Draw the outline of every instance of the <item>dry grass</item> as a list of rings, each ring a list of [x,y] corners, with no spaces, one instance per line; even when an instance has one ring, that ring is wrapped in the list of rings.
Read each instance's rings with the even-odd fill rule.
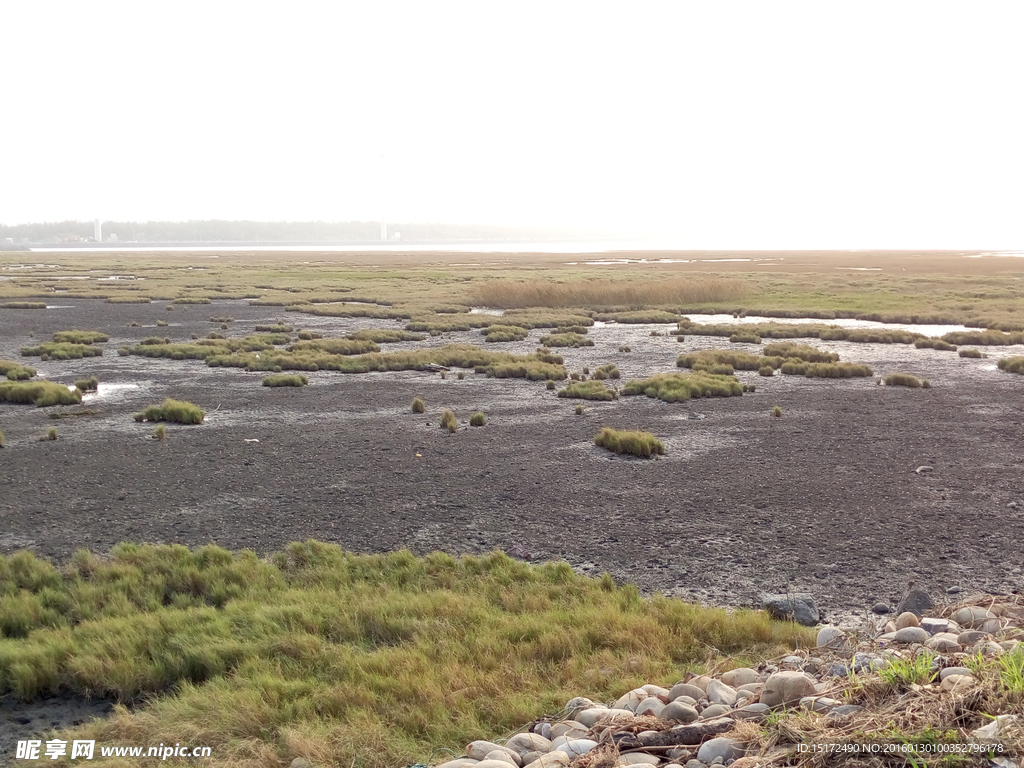
[[[813,363],[822,362],[837,362],[840,358],[839,353],[827,352],[808,345],[797,344],[792,342],[784,342],[780,343],[773,343],[765,345],[762,351],[762,355],[785,358],[795,358]]]
[[[603,381],[574,381],[557,393],[559,398],[574,398],[598,401],[611,401],[618,398],[618,392],[607,388]]]
[[[471,292],[471,301],[475,304],[505,309],[525,307],[569,308],[588,308],[625,307],[627,311],[676,305],[695,305],[739,299],[748,295],[750,289],[741,279],[702,277],[670,278],[658,281],[593,279],[568,281],[540,280],[494,280],[475,286]]]
[[[575,333],[557,333],[540,337],[540,343],[548,347],[575,347],[594,346],[594,342],[586,336]]]
[[[1024,356],[1017,356],[1013,357],[1003,358],[997,361],[998,368],[1007,372],[1019,374],[1024,374]]]
[[[442,413],[440,424],[441,428],[446,430],[450,433],[455,433],[458,428],[458,420],[453,411],[446,409]]]
[[[605,427],[594,438],[595,444],[615,453],[637,456],[643,458],[648,458],[665,454],[664,444],[652,433],[641,431],[623,431]]]
[[[421,414],[425,413],[425,404],[422,399],[417,397],[412,400],[411,407],[411,412],[417,414]]]
[[[713,374],[705,371],[697,371],[691,374],[673,373],[658,374],[645,380],[631,380],[620,390],[623,396],[642,395],[668,402],[678,402],[701,397],[726,397],[741,396],[743,392],[742,384],[733,376]]]
[[[904,373],[892,373],[883,377],[884,384],[887,386],[900,386],[912,388],[918,388],[922,387],[922,381],[913,375]]]
[[[486,425],[487,421],[486,415],[482,412],[478,411],[471,415],[469,422],[470,426],[475,427],[481,427]]]
[[[151,406],[133,416],[136,422],[172,422],[189,425],[201,424],[205,417],[205,412],[197,406],[191,403],[167,398],[160,406]]]

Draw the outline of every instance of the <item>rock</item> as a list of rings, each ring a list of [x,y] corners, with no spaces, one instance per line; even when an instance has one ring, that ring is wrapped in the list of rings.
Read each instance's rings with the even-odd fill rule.
[[[772,618],[780,620],[792,620],[806,626],[815,626],[821,619],[820,611],[811,594],[807,593],[791,593],[789,594],[763,594],[761,598],[763,606]]]
[[[551,750],[551,740],[537,734],[529,733],[520,733],[513,736],[507,740],[505,746],[515,751],[522,757],[528,752],[539,752],[543,753]]]
[[[705,708],[700,714],[700,720],[709,720],[725,716],[731,712],[731,706],[720,704],[712,704]]]
[[[522,754],[522,759],[524,766],[530,763],[535,761],[542,756],[547,753],[538,752],[534,751],[529,751]]]
[[[933,636],[942,633],[948,632],[950,627],[950,622],[946,619],[925,617],[921,619],[919,625]]]
[[[945,592],[950,595],[957,594],[963,591],[962,587],[958,585],[952,585],[946,588]]]
[[[828,713],[829,718],[840,718],[847,717],[862,711],[864,707],[857,705],[848,704],[837,706]]]
[[[689,761],[693,759],[693,755],[692,751],[681,747],[670,750],[667,754],[670,759],[676,761],[682,761],[684,760]],[[703,764],[701,764],[702,768],[703,768]]]
[[[708,683],[710,682],[712,678],[706,675],[701,675],[699,676],[695,676],[688,681],[692,685],[706,693]]]
[[[478,760],[484,760],[488,754],[495,751],[499,751],[507,753],[513,760],[517,766],[521,765],[521,759],[518,753],[513,750],[493,742],[482,740],[477,740],[467,745],[465,750],[467,757]]]
[[[830,626],[825,626],[820,629],[817,635],[816,642],[816,646],[820,648],[841,649],[845,649],[849,647],[849,642],[846,633],[838,627]]]
[[[715,719],[675,726],[667,731],[663,732],[665,738],[671,740],[666,743],[690,746],[700,744],[709,736],[715,736],[729,731],[734,727],[735,721],[729,716]]]
[[[589,727],[575,720],[567,720],[552,725],[550,738],[553,740],[565,736],[572,738],[585,735]]]
[[[535,725],[533,732],[547,739],[551,739],[552,724],[548,722],[540,722]]]
[[[595,747],[597,746],[597,742],[589,739],[574,739],[556,749],[574,758],[586,754]]]
[[[884,633],[895,633],[898,629],[894,621],[890,620],[885,623],[883,630]]]
[[[720,680],[725,684],[734,688],[739,688],[742,686],[756,683],[760,681],[760,675],[754,670],[750,668],[738,668],[724,673],[720,676]]]
[[[852,666],[853,670],[859,673],[864,672],[874,672],[880,669],[884,666],[884,662],[876,655],[872,653],[867,653],[859,652],[854,654]]]
[[[946,633],[942,633],[927,640],[925,646],[930,649],[943,654],[962,652],[963,648],[957,641],[957,636]]]
[[[927,465],[923,465],[915,468],[915,473],[920,474],[918,475],[929,473],[934,471],[934,467]]]
[[[526,768],[564,768],[569,765],[571,759],[565,752],[559,751],[555,751],[541,756],[534,761],[523,767]]]
[[[803,656],[790,655],[783,658],[780,663],[782,667],[792,670],[796,670],[801,668],[804,662]]]
[[[664,707],[660,713],[660,717],[665,720],[687,723],[695,721],[699,718],[699,713],[694,707],[674,701]]]
[[[700,746],[697,755],[697,759],[708,764],[712,763],[719,758],[723,763],[737,759],[743,756],[744,748],[742,743],[733,739],[722,737],[711,739]]]
[[[435,768],[471,768],[480,762],[469,758],[458,758],[444,763]],[[290,768],[311,768],[311,764],[307,761],[303,763],[295,763],[302,758],[297,758],[291,762]]]
[[[574,719],[578,712],[587,709],[592,708],[596,706],[594,702],[588,698],[584,697],[575,697],[567,703],[566,708],[569,717]]]
[[[960,675],[973,676],[973,672],[969,668],[963,667],[948,667],[941,670],[939,674],[942,681],[947,677],[954,675]]]
[[[755,695],[759,693],[764,685],[762,681],[741,685],[737,688],[737,692],[749,692]]]
[[[982,640],[986,639],[989,635],[983,631],[977,630],[966,630],[958,635],[957,641],[961,646],[969,647]]]
[[[686,695],[696,701],[704,697],[705,690],[688,683],[678,683],[669,691],[669,700],[674,701],[680,696]]]
[[[916,627],[920,625],[919,617],[911,611],[902,612],[896,619],[895,624],[897,630],[903,629],[909,627]]]
[[[312,764],[306,759],[302,757],[295,757],[291,762],[289,768],[312,768]],[[452,762],[467,762],[464,758],[462,761],[449,761]],[[449,765],[447,762],[445,765]]]
[[[1003,627],[1002,622],[997,618],[985,620],[978,628],[978,630],[992,634],[998,633]]]
[[[871,608],[872,612],[879,615],[883,615],[891,613],[892,611],[891,607],[887,604],[883,602],[879,602],[874,604]]]
[[[713,679],[708,683],[707,690],[707,694],[709,701],[713,704],[718,704],[725,705],[731,708],[736,702],[737,693],[735,689],[718,680]]]
[[[980,642],[975,645],[973,650],[984,655],[990,655],[997,656],[1002,654],[1004,650],[1000,644],[993,642]]]
[[[807,710],[824,714],[842,705],[841,701],[825,696],[808,696],[800,699],[799,706]]]
[[[655,697],[651,696],[642,701],[637,707],[636,712],[639,716],[648,713],[657,716],[665,706],[665,704]]]
[[[1001,738],[1011,726],[1015,725],[1019,719],[1018,716],[1011,714],[998,715],[992,722],[973,731],[971,735],[978,739],[989,740],[997,740]]]
[[[903,643],[908,644],[912,643],[923,644],[929,639],[928,633],[919,627],[915,626],[903,628],[897,631],[894,638],[897,643]]]
[[[920,617],[927,611],[934,608],[934,602],[927,592],[917,587],[911,586],[897,608],[897,612],[900,614],[907,612],[911,612]]]
[[[502,762],[508,765],[519,766],[523,760],[521,755],[518,762],[512,759],[512,758],[508,753],[501,750],[495,750],[486,754],[482,762],[493,761],[497,761]]]
[[[663,696],[667,697],[669,693],[669,689],[656,685],[650,684],[646,684],[640,687],[642,690],[646,691],[649,696],[654,696],[659,697]]]
[[[943,691],[951,691],[955,689],[960,689],[972,686],[977,683],[976,679],[971,675],[958,675],[954,674],[946,677],[942,680],[940,686]]]
[[[892,642],[895,640],[896,632],[894,631],[892,632],[887,632],[881,635],[876,638],[876,642],[883,643]]]
[[[696,707],[698,701],[692,698],[693,697],[683,695],[678,697],[673,703],[677,703],[684,704],[691,706]]]
[[[629,692],[618,699],[615,703],[612,708],[617,709],[626,709],[635,712],[637,707],[642,700],[648,697],[647,692],[642,689],[634,689]]]
[[[732,715],[737,719],[744,720],[763,720],[766,715],[771,709],[768,705],[761,702],[748,704],[733,711]]]
[[[964,607],[954,612],[951,617],[955,621],[962,626],[971,629],[979,629],[984,622],[990,619],[997,618],[995,615],[986,609],[978,607]]]
[[[701,761],[696,759],[691,759],[685,764],[684,768],[706,768],[705,764]]]
[[[766,681],[760,697],[761,702],[771,707],[776,707],[781,705],[790,706],[796,704],[805,696],[813,696],[816,692],[814,679],[802,672],[792,671],[781,671],[773,674]]]
[[[484,759],[474,764],[473,768],[507,768],[512,764],[504,760],[490,759]]]
[[[849,673],[849,669],[842,662],[832,662],[823,672],[824,677],[836,677],[840,678],[847,677]]]
[[[620,755],[617,759],[615,765],[658,765],[660,762],[660,758],[652,754],[644,753],[628,753],[630,754]]]

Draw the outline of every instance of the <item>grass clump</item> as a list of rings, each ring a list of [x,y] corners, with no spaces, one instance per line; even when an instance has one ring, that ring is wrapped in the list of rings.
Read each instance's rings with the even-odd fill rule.
[[[575,414],[579,416],[584,414],[584,406],[580,404],[577,404],[574,410]]]
[[[487,421],[486,415],[482,412],[475,412],[470,418],[469,422],[470,426],[475,427],[481,427],[486,425]]]
[[[943,351],[957,351],[958,347],[942,339],[934,338],[924,338],[915,340],[914,345],[916,349],[928,348]]]
[[[529,333],[528,329],[519,326],[501,325],[492,325],[482,329],[481,332],[485,337],[486,342],[496,343],[497,342],[507,342],[520,341],[526,339]]]
[[[212,303],[210,299],[205,297],[180,297],[174,299],[172,303],[182,305],[208,305]]]
[[[49,381],[0,381],[0,402],[5,402],[23,404],[31,404],[41,407],[47,407],[55,405],[69,405],[80,404],[82,399],[82,392],[77,389],[72,389],[62,384]]]
[[[450,433],[455,433],[458,428],[458,421],[453,411],[446,409],[442,413],[440,424],[441,428],[446,430]]]
[[[157,320],[156,322],[156,326],[159,327],[167,327],[169,324],[165,321],[161,320]]]
[[[131,352],[129,348],[125,347],[120,347],[117,351],[118,356],[125,357],[130,356]]]
[[[594,342],[586,336],[575,333],[558,333],[540,337],[540,343],[548,347],[575,347],[594,346]]]
[[[109,336],[103,333],[94,331],[71,330],[69,331],[61,331],[54,334],[52,338],[52,342],[59,343],[82,344],[92,344],[101,343],[109,341]]]
[[[380,348],[374,341],[364,338],[359,339],[347,338],[331,338],[327,339],[304,340],[297,342],[288,348],[289,352],[296,353],[311,352],[321,352],[330,355],[358,355],[379,352]]]
[[[308,385],[308,379],[305,375],[293,374],[274,374],[263,379],[262,385],[266,387],[302,387]]]
[[[621,345],[618,349],[619,352],[626,353],[631,352],[631,347],[627,345]]]
[[[383,329],[363,329],[350,334],[347,338],[362,341],[370,341],[379,344],[383,343],[416,342],[424,340],[426,336],[422,334],[411,333],[403,330]],[[302,332],[298,335],[302,338]],[[315,337],[320,338],[319,334]]]
[[[58,431],[56,427],[51,427],[40,437],[40,441],[55,441],[58,439],[59,435]]]
[[[774,375],[774,368],[770,365],[762,365],[758,370],[758,374],[763,377],[770,377]]]
[[[254,328],[256,332],[262,332],[282,334],[287,334],[293,332],[293,326],[282,324],[257,324]]]
[[[656,281],[619,279],[590,279],[559,282],[544,279],[522,280],[496,280],[477,285],[472,293],[471,302],[476,305],[508,309],[520,307],[574,308],[600,308],[622,307],[626,310],[639,310],[652,307],[682,304],[697,305],[706,303],[733,300],[747,295],[749,289],[743,281],[724,278],[698,278],[683,277]]]
[[[922,387],[922,381],[915,376],[904,373],[892,373],[883,377],[884,384],[887,386],[902,386],[912,388],[918,388]]]
[[[46,302],[11,301],[9,302],[0,303],[0,308],[7,309],[46,309]]]
[[[546,389],[548,390],[552,390],[556,389],[556,385],[555,381],[549,379],[546,383]]]
[[[0,376],[4,376],[11,381],[25,381],[32,378],[36,375],[36,370],[28,366],[24,366],[16,361],[4,360],[0,359]]]
[[[1024,332],[1018,331],[1009,333],[996,330],[970,330],[946,333],[941,339],[953,345],[969,345],[983,346],[1024,344]]]
[[[425,405],[424,401],[420,398],[417,397],[412,400],[411,409],[412,413],[419,414],[423,414],[425,411]]]
[[[784,358],[796,358],[808,362],[815,363],[822,362],[829,363],[839,361],[838,353],[827,352],[808,345],[803,345],[792,342],[768,343],[763,349],[763,355]]]
[[[232,317],[226,317],[211,316],[209,322],[221,324],[227,323],[231,323],[236,320]]]
[[[759,334],[744,331],[739,333],[734,333],[730,335],[729,340],[730,343],[740,343],[761,344],[762,340]]]
[[[998,360],[997,365],[999,369],[1011,373],[1020,374],[1024,374],[1024,356],[1013,356],[1015,357],[1002,358]]]
[[[0,431],[0,448],[4,447],[4,436],[2,431]]]
[[[610,363],[596,368],[592,375],[592,379],[596,380],[615,379],[619,379],[621,374],[616,364]]]
[[[157,440],[162,441],[166,440],[166,426],[161,423],[153,430],[152,437]]]
[[[563,398],[574,398],[599,401],[610,401],[618,398],[617,392],[608,388],[602,381],[592,381],[574,381],[557,393],[557,396]]]
[[[665,454],[664,444],[652,433],[641,431],[623,431],[605,427],[594,437],[594,444],[616,453],[636,456],[644,458]]]
[[[661,310],[634,310],[628,311],[599,313],[594,316],[595,321],[614,322],[625,324],[677,323],[680,319],[679,314]]]
[[[987,357],[980,350],[973,348],[958,349],[959,357],[964,358],[979,359]]]
[[[61,342],[46,342],[34,347],[24,347],[20,350],[21,356],[32,356],[44,358],[51,360],[66,360],[102,356],[103,352],[102,348],[97,347],[86,344],[81,344]]]
[[[781,373],[785,375],[802,375],[809,378],[841,378],[868,377],[873,375],[873,371],[870,366],[845,362],[833,363],[808,363],[802,360],[793,358],[785,361],[781,367]]]
[[[151,406],[143,411],[133,415],[136,422],[171,422],[190,425],[201,424],[205,417],[205,412],[197,406],[191,403],[168,398],[160,405]]]
[[[110,296],[105,299],[105,303],[114,304],[151,304],[151,298],[144,296]]]
[[[82,392],[91,391],[97,391],[99,383],[97,377],[91,377],[89,378],[76,380],[75,387]]]
[[[772,411],[771,414],[773,417],[778,418],[782,417],[783,411],[780,406],[775,406]]]
[[[732,369],[741,370],[758,370],[765,366],[779,367],[783,362],[782,358],[767,357],[746,352],[730,350],[704,350],[699,352],[684,354],[679,356],[676,363],[678,367],[689,368],[698,371],[711,371],[718,366],[728,366]]]
[[[621,391],[623,396],[643,395],[667,402],[678,402],[701,397],[724,397],[741,396],[743,392],[741,383],[733,376],[713,374],[706,371],[696,371],[690,374],[676,373],[663,373],[644,380],[630,380]]]

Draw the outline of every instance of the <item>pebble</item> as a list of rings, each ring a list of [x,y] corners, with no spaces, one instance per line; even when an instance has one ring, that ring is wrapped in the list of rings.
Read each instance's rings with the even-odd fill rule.
[[[942,679],[940,687],[944,692],[976,685],[977,681],[972,675],[959,675],[953,674]]]
[[[878,602],[871,607],[871,611],[876,614],[883,615],[891,613],[892,611],[891,607],[887,604],[883,602]]]
[[[743,756],[744,750],[742,743],[733,739],[725,737],[709,739],[701,745],[697,753],[697,759],[709,765],[719,758],[723,762],[735,760]]]
[[[913,643],[924,644],[929,638],[928,632],[917,626],[909,626],[898,630],[895,634],[894,640],[899,643],[909,644]]]
[[[825,626],[820,629],[817,635],[816,642],[816,646],[820,648],[845,649],[849,646],[846,633],[838,627],[830,626]]]
[[[661,718],[666,720],[687,723],[692,722],[698,719],[699,715],[698,711],[692,706],[675,701],[664,707],[661,713]]]
[[[700,713],[700,720],[710,720],[730,714],[732,710],[731,706],[720,704],[711,704]]]
[[[709,701],[713,704],[725,705],[730,708],[736,703],[737,693],[735,689],[718,680],[713,679],[708,683],[707,690],[707,694]]]
[[[521,759],[518,753],[511,749],[493,742],[483,740],[479,740],[470,743],[466,748],[466,753],[469,758],[480,760],[487,759],[487,755],[495,751],[506,753],[511,756],[516,765],[521,765]]]
[[[744,706],[734,710],[733,715],[736,719],[751,720],[762,720],[771,709],[768,705],[762,702],[756,702]]]
[[[963,667],[948,667],[940,670],[940,680],[943,680],[947,677],[954,675],[960,675],[973,676],[973,672],[969,668]]]
[[[934,650],[940,653],[958,653],[963,651],[962,645],[958,641],[958,636],[947,633],[941,633],[930,638],[925,644],[927,648]]]
[[[574,739],[561,746],[554,748],[572,757],[576,757],[586,754],[595,747],[597,746],[597,742],[589,739]]]
[[[642,700],[636,709],[637,714],[641,714],[649,713],[657,717],[666,705],[657,698],[652,696]]]
[[[816,692],[814,679],[802,672],[792,671],[780,671],[771,675],[765,683],[761,696],[761,702],[771,707],[796,704],[805,696],[813,696]]]
[[[721,681],[727,685],[735,688],[739,688],[743,686],[758,683],[760,680],[760,676],[757,671],[749,668],[739,668],[725,672],[721,676]]]
[[[951,617],[955,621],[962,626],[968,629],[978,629],[986,621],[990,619],[997,618],[994,614],[986,609],[978,607],[964,607],[954,612]]]
[[[507,740],[505,746],[519,753],[521,757],[528,752],[548,752],[551,748],[551,740],[537,734],[527,733],[520,733],[513,736]]]
[[[688,683],[678,683],[670,689],[669,698],[670,701],[674,701],[681,696],[687,696],[696,701],[704,697],[705,691],[698,687]]]
[[[895,621],[895,625],[897,630],[903,629],[909,627],[917,627],[921,624],[918,617],[914,612],[907,611],[900,614]]]
[[[900,614],[910,611],[920,617],[927,611],[934,608],[934,602],[926,591],[920,588],[912,587],[908,591],[899,605],[896,612]]]
[[[963,646],[972,646],[979,641],[989,637],[988,633],[978,630],[966,630],[959,634],[956,641]]]

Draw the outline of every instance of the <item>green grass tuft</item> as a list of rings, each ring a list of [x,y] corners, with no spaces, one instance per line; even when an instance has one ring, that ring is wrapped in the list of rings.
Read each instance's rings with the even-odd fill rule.
[[[980,350],[973,348],[964,348],[958,350],[959,357],[964,358],[980,359],[986,357]]]
[[[485,335],[485,340],[492,343],[521,341],[527,338],[529,330],[520,326],[502,325],[491,325],[482,329],[481,334]]]
[[[293,374],[274,374],[263,379],[262,385],[266,387],[302,387],[308,385],[308,379],[305,375]]]
[[[611,363],[597,367],[592,376],[593,380],[619,379],[621,374],[616,364]]]
[[[683,354],[678,357],[676,363],[678,367],[689,368],[698,371],[711,371],[718,366],[725,365],[737,370],[759,370],[766,365],[777,369],[782,363],[784,358],[758,355],[742,351],[730,350],[703,350],[698,352]]]
[[[173,300],[173,304],[186,305],[208,305],[212,303],[210,299],[205,297],[180,297]]]
[[[730,343],[740,343],[761,344],[762,341],[761,336],[755,333],[744,331],[745,332],[734,333],[730,335],[729,340]]]
[[[574,381],[557,393],[557,397],[568,398],[574,398],[598,401],[610,401],[618,398],[618,394],[613,390],[608,389],[602,381]]]
[[[25,404],[33,404],[39,407],[47,407],[55,405],[66,405],[81,404],[82,394],[79,389],[71,389],[62,384],[49,381],[0,381],[0,402],[5,402]]]
[[[1019,374],[1024,374],[1024,356],[1013,356],[1015,357],[1001,358],[997,363],[997,367],[1001,370],[1012,373]]]
[[[7,309],[46,309],[47,305],[43,302],[12,301],[8,302],[0,303],[0,308]]]
[[[52,360],[66,360],[102,356],[104,349],[90,345],[60,342],[46,342],[34,347],[25,347],[20,350],[21,356],[35,356]]]
[[[916,349],[929,348],[944,351],[957,351],[958,347],[944,340],[935,338],[926,338],[922,339],[918,339],[913,343]]]
[[[486,425],[487,421],[486,415],[481,412],[475,412],[470,418],[469,422],[470,426],[475,427],[481,427]]]
[[[780,406],[775,406],[772,411],[772,416],[778,418],[783,416],[783,412]]]
[[[809,378],[839,378],[868,377],[873,375],[873,370],[867,365],[843,362],[835,363],[810,363],[794,358],[785,361],[781,367],[781,373],[785,375],[802,375]]]
[[[194,404],[169,398],[158,406],[152,406],[134,415],[135,422],[159,422],[164,421],[192,425],[201,424],[205,417],[205,412]]]
[[[50,427],[44,435],[39,439],[42,441],[56,441],[59,435],[58,431],[56,427]]]
[[[442,414],[440,422],[441,429],[445,429],[450,433],[455,433],[458,428],[458,421],[453,411],[445,409]]]
[[[548,347],[575,347],[594,346],[594,342],[586,336],[575,333],[558,333],[540,337],[540,343]]]
[[[774,368],[770,365],[766,365],[758,368],[758,374],[763,377],[772,377],[774,374]]]
[[[594,444],[616,453],[632,455],[644,458],[649,458],[656,455],[664,455],[665,451],[664,444],[651,433],[640,431],[622,431],[605,427],[594,438]]]
[[[632,324],[676,323],[681,319],[678,314],[661,310],[636,310],[632,311],[608,312],[595,314],[594,319],[599,321]]]
[[[577,404],[574,410],[576,415],[583,415],[585,410],[583,405],[581,404]]]
[[[83,344],[92,344],[101,343],[109,341],[109,335],[95,331],[70,330],[57,332],[53,336],[52,341],[56,343]]]
[[[153,438],[157,440],[162,441],[166,439],[166,425],[161,423],[154,429],[152,434]]]
[[[840,354],[824,351],[808,345],[804,345],[791,342],[777,342],[766,345],[763,349],[763,355],[785,359],[794,358],[813,363],[830,363],[839,361]]]
[[[412,400],[411,409],[412,413],[419,414],[423,414],[425,411],[425,405],[424,401],[420,398],[417,397]]]
[[[75,381],[75,387],[82,392],[91,391],[97,391],[99,383],[97,377],[89,377],[91,378],[82,379]]]
[[[883,377],[884,384],[887,386],[902,386],[912,388],[920,388],[923,384],[917,377],[910,374],[902,373],[893,373]]]
[[[660,399],[666,402],[678,402],[701,397],[724,397],[741,396],[743,391],[740,383],[734,376],[718,375],[703,371],[698,371],[690,374],[676,373],[658,374],[646,380],[630,380],[621,391],[623,396],[642,395]]]
[[[258,324],[254,326],[256,332],[263,332],[281,334],[287,334],[293,332],[293,326],[282,324]]]
[[[4,376],[11,381],[25,381],[33,378],[36,374],[36,370],[28,366],[25,366],[18,362],[14,361],[0,359],[0,376]]]
[[[151,304],[151,298],[143,296],[130,296],[125,295],[121,296],[111,296],[106,298],[104,302],[111,304]]]

